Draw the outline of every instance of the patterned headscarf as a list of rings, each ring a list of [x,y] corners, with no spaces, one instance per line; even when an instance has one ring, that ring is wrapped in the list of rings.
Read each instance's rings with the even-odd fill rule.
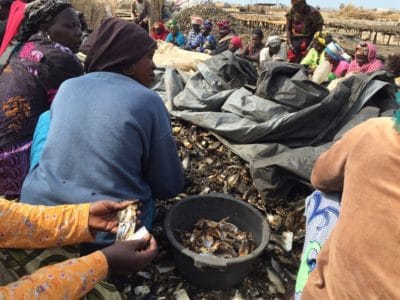
[[[344,50],[336,43],[334,42],[332,42],[328,44],[325,49],[325,53],[332,59],[336,61],[339,61],[343,59]]]
[[[191,22],[192,26],[193,24],[200,25],[200,27],[203,23],[203,19],[201,17],[197,16],[192,16],[191,18]]]
[[[177,29],[179,29],[179,26],[176,19],[172,19],[170,20],[166,23],[166,27],[170,30]]]
[[[218,21],[217,23],[218,28],[219,26],[219,30],[230,30],[230,24],[229,20],[225,19],[226,20]]]
[[[50,22],[63,10],[72,6],[68,0],[36,0],[27,5],[25,11],[25,17],[23,23],[21,27],[21,31],[20,35],[18,39],[20,42],[24,42],[28,40],[32,35],[38,33],[41,25],[46,24]]]
[[[371,43],[362,41],[357,46],[355,52],[361,54],[361,53],[368,56],[368,62],[364,64],[361,66],[359,65],[356,58],[351,62],[349,68],[347,72],[350,73],[354,72],[361,73],[371,73],[384,68],[382,61],[376,58],[376,54],[377,54],[375,45]]]
[[[331,43],[333,39],[330,33],[329,33],[325,31],[317,31],[314,35],[314,41],[318,42],[320,44],[325,47],[327,44]]]

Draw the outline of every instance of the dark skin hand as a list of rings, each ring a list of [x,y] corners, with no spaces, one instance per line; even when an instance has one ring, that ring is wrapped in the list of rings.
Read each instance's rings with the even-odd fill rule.
[[[116,233],[118,228],[118,220],[117,215],[118,211],[122,210],[128,207],[130,201],[119,202],[111,201],[103,200],[105,201],[98,201],[91,204],[89,209],[89,213],[88,226],[91,231],[105,231],[113,233]]]
[[[135,273],[139,270],[151,263],[152,260],[156,257],[157,253],[157,244],[155,238],[148,234],[145,238],[138,240],[118,242],[108,247],[101,250],[105,256],[107,260],[110,271],[118,273]]]

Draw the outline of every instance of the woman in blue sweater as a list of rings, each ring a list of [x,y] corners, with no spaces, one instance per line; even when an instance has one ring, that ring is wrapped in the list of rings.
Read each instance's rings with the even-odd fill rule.
[[[101,199],[110,198],[119,201],[127,199],[139,199],[143,204],[141,211],[142,224],[150,229],[153,216],[155,199],[167,199],[175,196],[182,190],[184,182],[182,166],[177,153],[168,113],[160,97],[148,87],[153,83],[155,66],[152,60],[156,45],[154,40],[148,36],[145,30],[130,22],[110,17],[93,34],[92,43],[85,62],[86,75],[64,82],[57,94],[50,110],[51,124],[45,145],[38,164],[31,170],[23,184],[21,199],[25,203],[50,205],[91,202]],[[104,236],[97,240],[103,245],[113,241],[113,236]]]

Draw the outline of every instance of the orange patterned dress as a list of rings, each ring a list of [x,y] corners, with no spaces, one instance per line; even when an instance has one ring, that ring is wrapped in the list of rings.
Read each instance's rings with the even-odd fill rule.
[[[55,206],[51,207],[30,205],[14,203],[0,198],[0,248],[46,248],[71,244],[94,240],[88,228],[89,204]],[[68,260],[64,262],[45,267],[6,286],[0,287],[0,299],[78,299],[87,293],[100,281],[106,277],[108,270],[108,265],[105,257],[102,252],[98,251],[80,258]]]

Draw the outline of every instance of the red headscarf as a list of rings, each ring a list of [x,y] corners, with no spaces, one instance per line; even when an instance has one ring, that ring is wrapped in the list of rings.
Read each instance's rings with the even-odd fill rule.
[[[164,24],[161,22],[155,22],[153,26],[152,27],[150,35],[154,40],[165,40],[169,32],[165,29]],[[155,30],[155,28],[159,27],[161,30],[160,34],[159,32],[158,34]]]
[[[27,5],[23,1],[17,0],[13,2],[11,6],[6,29],[3,39],[1,43],[0,52],[0,56],[2,55],[16,35],[19,29],[20,25],[24,18],[25,6]]]
[[[242,49],[242,45],[241,38],[238,36],[234,36],[233,38],[232,36],[230,43],[236,47],[240,49],[241,47]]]

